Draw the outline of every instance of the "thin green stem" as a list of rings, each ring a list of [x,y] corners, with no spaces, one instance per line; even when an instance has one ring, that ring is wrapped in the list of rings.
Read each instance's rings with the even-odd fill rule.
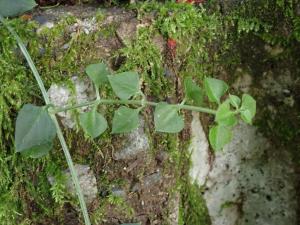
[[[68,147],[65,140],[61,129],[55,115],[53,114],[51,115],[50,113],[52,120],[53,120],[57,130],[57,135],[61,144],[66,160],[68,165],[75,188],[79,201],[80,205],[83,215],[85,223],[85,225],[91,225],[87,209],[79,182],[77,173],[74,167],[74,166]]]
[[[56,127],[58,137],[60,141],[68,166],[70,170],[73,182],[75,186],[76,191],[79,201],[83,216],[84,217],[85,225],[91,225],[87,209],[82,192],[80,186],[78,178],[70,153],[62,132],[56,117],[54,114],[50,114],[51,117]],[[39,74],[25,46],[20,38],[14,30],[9,26],[1,15],[0,16],[0,20],[5,26],[16,40],[31,69],[35,78],[42,93],[45,103],[51,107],[50,104],[50,100],[46,90]]]
[[[27,50],[23,42],[18,35],[14,30],[14,29],[7,24],[4,18],[0,14],[0,20],[5,26],[16,40],[18,45],[20,49],[27,61],[31,70],[32,70],[34,76],[42,93],[44,99],[46,104],[50,104],[50,101],[43,83],[37,70],[32,59],[31,59],[30,55]]]
[[[44,10],[45,9],[51,9],[59,6],[60,5],[59,1],[57,4],[50,6],[40,6],[39,8]]]
[[[98,87],[95,85],[94,84],[96,93],[96,99],[99,100],[100,100],[100,95]]]
[[[146,105],[155,106],[159,104],[159,103],[149,101],[135,100],[120,100],[106,99],[102,99],[100,100],[96,100],[89,102],[82,103],[77,105],[72,105],[64,107],[56,107],[50,111],[52,112],[50,113],[56,113],[70,110],[84,107],[105,104],[124,104],[137,105],[141,106]],[[180,109],[194,111],[206,113],[211,114],[216,114],[216,111],[211,109],[202,107],[187,105],[175,104],[171,104],[171,106],[172,106],[180,110]]]

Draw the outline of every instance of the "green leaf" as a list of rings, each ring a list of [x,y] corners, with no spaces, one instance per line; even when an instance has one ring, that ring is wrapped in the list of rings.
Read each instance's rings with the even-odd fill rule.
[[[29,104],[27,104],[22,107],[17,117],[15,133],[15,142],[16,152],[22,152],[32,157],[39,157],[44,155],[49,152],[52,147],[52,142],[56,135],[56,129],[54,124],[45,107],[39,107]]]
[[[231,141],[232,137],[232,132],[230,128],[225,126],[220,125],[216,125],[211,128],[209,132],[209,140],[212,147],[215,151],[218,151],[222,149],[225,145]]]
[[[196,106],[200,106],[202,104],[203,100],[203,93],[200,87],[194,83],[191,77],[186,77],[184,81],[185,90],[186,98],[189,100],[193,101],[193,102]]]
[[[79,116],[80,125],[81,125],[85,133],[87,133],[90,137],[95,138],[101,135],[107,128],[107,122],[105,118],[99,113],[96,111],[96,107],[94,107],[91,111],[83,113]]]
[[[230,103],[229,101],[225,101],[220,105],[219,106],[217,110],[215,120],[218,124],[226,126],[233,126],[237,123],[237,119],[234,112],[230,110]]]
[[[0,0],[0,14],[5,17],[12,16],[16,16],[21,14],[32,9],[33,8],[37,5],[34,0]]]
[[[47,143],[32,147],[32,148],[21,153],[25,156],[27,156],[33,158],[39,158],[44,156],[48,154],[49,152],[53,147],[53,143],[52,142],[48,142],[50,143]]]
[[[130,132],[138,128],[139,124],[139,109],[133,109],[123,106],[122,106],[117,110],[115,111],[112,123],[112,133],[125,133]]]
[[[246,123],[251,124],[252,122],[252,120],[256,113],[256,103],[255,99],[251,96],[247,94],[243,94],[242,98],[241,113],[241,117]]]
[[[231,105],[237,109],[239,108],[241,101],[241,100],[238,96],[234,95],[229,95],[230,103]]]
[[[181,131],[184,127],[184,121],[182,117],[178,114],[178,110],[175,107],[165,103],[159,103],[156,107],[155,109],[154,116],[155,130],[159,132],[176,133]]]
[[[228,89],[228,86],[224,81],[213,78],[205,78],[204,82],[204,86],[206,93],[208,97],[211,102],[215,102],[219,104],[220,104],[220,99],[225,93]]]
[[[87,74],[97,87],[99,87],[104,84],[108,82],[108,78],[107,77],[110,73],[108,68],[106,64],[102,63],[97,63],[99,64],[92,64],[87,66],[85,71],[86,71]]]
[[[108,76],[109,81],[115,93],[120,99],[124,99],[124,100],[128,99],[134,95],[139,92],[140,88],[139,83],[139,77],[137,73],[135,72],[125,72],[119,74]]]

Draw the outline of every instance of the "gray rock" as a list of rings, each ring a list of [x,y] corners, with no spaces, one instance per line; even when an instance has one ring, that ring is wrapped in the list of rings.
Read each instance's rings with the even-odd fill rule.
[[[84,80],[79,79],[76,75],[75,76],[71,78],[71,80],[74,86],[75,92],[75,96],[73,96],[71,90],[66,85],[62,85],[52,84],[48,91],[48,93],[50,100],[52,104],[59,107],[63,107],[68,105],[72,103],[74,101],[78,104],[85,102],[86,102],[95,98],[95,94],[91,83],[88,79]],[[58,114],[61,118],[62,123],[65,127],[70,128],[74,128],[75,124],[75,119],[74,121],[73,114],[69,111],[65,111],[67,112],[59,112]],[[87,107],[82,107],[84,108],[77,109],[81,112],[82,112],[88,109]]]
[[[265,50],[273,57],[275,57],[281,54],[284,50],[281,46],[277,45],[275,46],[271,46],[266,44],[264,47]]]
[[[98,9],[95,7],[83,5],[67,6],[69,5],[61,5],[61,6],[53,8],[48,9],[43,11],[38,11],[34,12],[33,18],[37,18],[36,21],[41,22],[43,22],[46,17],[48,22],[49,21],[50,21],[55,23],[60,20],[66,17],[67,16],[75,16],[76,18],[83,19],[93,16],[97,13]],[[41,19],[40,17],[44,17],[44,18]]]
[[[253,82],[252,76],[241,68],[237,68],[235,73],[235,77],[237,77],[237,78],[233,85],[232,85],[233,87],[236,91],[249,92],[249,90]]]
[[[126,135],[126,139],[125,144],[123,148],[116,152],[115,151],[114,158],[117,160],[127,160],[133,158],[137,155],[141,153],[145,153],[149,150],[150,146],[149,144],[149,140],[144,130],[144,121],[140,119],[141,123],[140,121],[141,124],[139,128],[132,132]]]
[[[193,117],[191,125],[191,143],[189,147],[189,151],[191,155],[191,167],[189,171],[189,173],[192,182],[195,182],[200,186],[204,185],[208,174],[210,170],[210,161],[209,144],[205,134],[203,128],[199,119],[199,113],[193,112]]]
[[[116,33],[121,42],[125,45],[132,41],[136,36],[137,28],[139,23],[137,19],[135,18],[133,18],[128,21],[126,21],[122,22],[118,28],[117,27]]]
[[[86,34],[89,34],[96,31],[98,27],[97,25],[96,18],[94,17],[90,18],[85,18],[84,20],[76,19],[76,23],[69,27],[69,31],[72,33],[77,33],[78,31],[82,31]]]
[[[126,193],[123,189],[119,188],[112,188],[112,195],[119,197],[126,198]]]
[[[132,188],[133,193],[134,192],[139,191],[142,189],[149,189],[150,187],[159,183],[162,181],[162,177],[160,171],[154,173],[143,178],[140,183],[135,184]]]
[[[44,29],[50,29],[54,27],[54,23],[49,21],[47,22],[46,22],[39,27],[36,32],[38,33],[36,34],[40,34]]]
[[[175,193],[173,197],[170,200],[168,206],[170,210],[168,220],[169,223],[167,224],[174,225],[178,225],[179,221],[180,207],[180,193]]]
[[[97,182],[93,172],[88,165],[84,165],[76,164],[74,166],[77,173],[80,185],[81,188],[84,196],[85,202],[88,204],[92,203],[97,197],[98,190],[97,187]],[[70,192],[71,194],[75,196],[76,192],[75,187],[72,180],[70,171],[68,170],[67,170],[63,172],[64,177],[66,177],[66,190]],[[55,181],[56,180],[52,177],[47,178],[52,185],[53,185]]]
[[[222,152],[217,152],[211,171],[208,176],[206,184],[207,190],[204,195],[212,222],[212,225],[230,225],[234,224],[247,225],[296,225],[296,211],[297,207],[295,179],[291,158],[286,151],[272,149],[268,141],[259,134],[257,134],[255,127],[250,126],[240,123],[234,130],[233,140],[230,144],[226,145]]]
[[[114,8],[116,7],[105,10],[105,14],[106,18],[104,20],[102,24],[104,25],[108,25],[114,23],[114,24],[118,24],[122,22],[127,21],[131,19],[136,17],[136,14],[132,11],[124,10],[124,8]]]
[[[49,22],[53,22],[49,20],[51,20],[52,19],[48,17],[50,16],[40,15],[35,15],[37,16],[33,16],[33,20],[35,21],[40,25],[42,25]]]
[[[155,37],[154,35],[153,41],[152,39],[154,45],[157,47],[161,54],[163,54],[165,52],[166,44],[166,43],[162,35],[156,35]]]

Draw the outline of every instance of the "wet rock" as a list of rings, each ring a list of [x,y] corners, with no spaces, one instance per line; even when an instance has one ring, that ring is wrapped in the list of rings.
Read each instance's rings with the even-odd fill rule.
[[[144,121],[140,119],[140,127],[134,131],[126,135],[126,139],[125,144],[123,148],[116,152],[115,151],[114,158],[117,160],[126,160],[134,158],[137,155],[141,153],[146,153],[149,149],[150,145],[149,144],[149,140],[144,130]]]
[[[50,29],[54,27],[54,23],[52,22],[46,22],[40,26],[37,30],[37,32],[36,30],[37,34],[39,34],[45,29]]]
[[[200,186],[204,185],[208,174],[210,169],[210,163],[209,144],[200,121],[199,117],[199,113],[193,112],[193,117],[191,125],[191,143],[189,147],[189,151],[191,155],[191,167],[189,171],[189,173],[192,182],[195,182]]]
[[[297,206],[296,197],[296,180],[293,169],[292,160],[287,151],[272,149],[269,143],[266,139],[256,132],[256,128],[241,123],[235,128],[232,142],[224,147],[223,152],[217,152],[215,159],[212,165],[212,169],[207,178],[206,186],[207,190],[204,195],[212,222],[212,225],[229,225],[233,224],[250,225],[256,224],[257,225],[287,225],[296,225],[296,210]]]
[[[132,41],[136,36],[137,28],[137,27],[139,23],[137,19],[135,18],[130,19],[132,20],[122,22],[118,28],[117,27],[116,33],[121,42],[125,45]]]
[[[282,74],[284,75],[277,76],[275,77],[273,72],[271,71],[268,71],[264,72],[261,80],[261,84],[264,89],[266,89],[266,94],[273,96],[283,95],[283,92],[287,92],[292,85],[293,87],[294,82],[291,75],[290,71],[282,71]]]
[[[253,80],[251,75],[243,70],[242,68],[237,68],[237,69],[235,73],[235,77],[237,77],[237,78],[233,85],[232,85],[235,90],[237,91],[246,92],[246,93],[250,91],[249,90],[252,84]]]
[[[77,19],[76,18],[76,23],[71,26],[70,27],[69,29],[71,33],[77,33],[78,31],[82,31],[86,34],[89,34],[97,30],[98,27],[97,26],[96,18],[94,17],[90,18],[87,18],[83,20]]]
[[[71,80],[74,86],[75,92],[75,97],[71,94],[72,92],[70,88],[65,85],[62,85],[52,84],[48,91],[48,93],[51,103],[56,106],[61,107],[66,106],[70,104],[75,101],[78,104],[91,100],[95,98],[95,94],[91,83],[89,80],[82,80],[75,76],[70,79]],[[74,128],[75,124],[75,119],[74,121],[73,115],[71,111],[67,111],[65,112],[59,112],[58,114],[61,118],[62,123],[65,127],[70,128]],[[77,109],[81,112],[82,112],[88,109],[87,107],[82,107],[84,108]]]
[[[169,205],[170,210],[169,215],[168,221],[169,219],[169,224],[174,225],[178,225],[179,221],[179,214],[180,198],[180,193],[176,193],[174,197],[170,200]]]
[[[86,202],[88,204],[92,203],[97,197],[98,192],[96,179],[93,173],[93,172],[88,165],[84,165],[76,164],[74,166],[77,173],[80,185],[81,188]],[[76,196],[76,192],[75,187],[72,180],[70,171],[68,170],[67,170],[63,172],[64,177],[66,177],[66,190],[68,190],[72,195]],[[53,185],[55,181],[56,180],[52,177],[47,178],[52,185]]]
[[[153,42],[153,43],[157,48],[160,52],[162,55],[165,52],[166,44],[164,39],[162,35],[156,35],[155,37],[154,35]]]
[[[111,191],[112,195],[119,197],[126,198],[126,193],[123,189],[119,188],[115,188],[117,187],[111,189],[113,190]]]
[[[162,177],[160,171],[159,171],[155,173],[154,173],[143,178],[140,183],[135,184],[132,189],[133,192],[140,191],[142,189],[149,189],[151,186],[156,185],[162,181]]]
[[[73,16],[77,18],[82,19],[90,17],[96,15],[98,9],[95,7],[83,5],[70,6],[66,5],[61,5],[61,6],[41,11],[37,11],[33,13],[33,18],[36,18],[40,16],[48,18],[50,21],[54,22],[58,21],[67,16]],[[39,20],[38,18],[37,21]]]
[[[290,107],[294,106],[295,101],[294,98],[292,91],[290,90],[294,83],[290,71],[284,71],[283,70],[282,75],[278,76],[275,77],[272,71],[266,71],[265,73],[264,71],[262,78],[260,82],[264,90],[264,95],[276,97],[275,98],[277,102],[282,102],[286,105],[290,106]]]
[[[132,11],[128,11],[121,8],[111,8],[105,11],[105,13],[106,17],[103,22],[103,25],[108,25],[114,23],[114,24],[118,24],[122,22],[127,21],[131,19],[136,17],[136,14]]]
[[[41,15],[36,15],[38,16],[33,16],[33,20],[35,21],[40,25],[47,24],[45,23],[51,22],[49,16]]]
[[[264,47],[267,52],[273,57],[275,57],[281,54],[284,50],[281,46],[277,45],[275,46],[265,45]]]

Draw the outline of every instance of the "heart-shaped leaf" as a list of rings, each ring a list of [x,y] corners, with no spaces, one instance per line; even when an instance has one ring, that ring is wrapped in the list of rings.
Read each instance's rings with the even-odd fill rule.
[[[133,109],[123,106],[122,106],[117,110],[115,111],[112,123],[112,133],[125,133],[130,132],[138,128],[139,124],[139,109]]]
[[[184,127],[184,121],[182,117],[178,114],[178,110],[173,106],[165,103],[159,103],[156,107],[155,109],[154,116],[155,130],[159,132],[174,133],[180,132]]]
[[[230,110],[230,101],[226,101],[219,105],[219,106],[217,110],[215,120],[218,124],[226,126],[233,126],[237,123],[237,119],[234,112]]]
[[[237,109],[239,108],[241,101],[241,100],[238,96],[234,95],[229,95],[230,104]]]
[[[197,106],[200,106],[202,104],[203,98],[203,93],[200,87],[194,83],[191,77],[186,77],[184,81],[185,90],[186,98],[191,101]]]
[[[225,126],[220,125],[216,125],[211,128],[209,132],[209,140],[212,147],[215,151],[218,151],[222,149],[225,145],[231,141],[232,137],[232,132],[230,128]]]
[[[15,133],[15,142],[16,152],[21,152],[32,157],[39,157],[44,155],[48,153],[52,147],[52,142],[56,135],[56,130],[55,125],[52,120],[48,113],[47,109],[44,107],[39,107],[29,104],[27,104],[22,107],[17,117]]]
[[[106,64],[102,63],[97,63],[99,64],[92,64],[87,66],[85,71],[86,71],[87,74],[97,87],[99,87],[104,84],[108,82],[108,78],[107,77],[110,73],[108,68]]]
[[[220,104],[220,99],[225,93],[228,89],[228,86],[224,81],[213,78],[205,78],[204,82],[204,86],[206,93],[208,97],[211,102],[215,102],[219,104]]]
[[[108,76],[109,81],[115,93],[120,99],[124,99],[124,100],[128,99],[134,95],[139,92],[140,88],[139,83],[139,77],[137,73],[135,72],[125,72],[119,74]]]
[[[32,147],[32,148],[21,153],[25,156],[27,156],[33,158],[39,158],[44,156],[48,154],[49,152],[53,147],[53,143],[52,142],[48,142],[50,143],[47,143]]]
[[[107,122],[105,118],[99,113],[96,111],[96,107],[94,107],[91,111],[87,112],[81,114],[79,118],[80,122],[80,124],[82,127],[85,133],[87,133],[90,137],[95,138],[101,135],[107,128]]]
[[[34,0],[0,0],[0,14],[5,17],[12,16],[16,16],[21,14],[32,9],[33,8],[37,5]]]
[[[246,123],[251,124],[252,122],[252,120],[256,113],[256,103],[255,99],[251,96],[247,94],[243,94],[242,98],[241,113],[241,117]]]

